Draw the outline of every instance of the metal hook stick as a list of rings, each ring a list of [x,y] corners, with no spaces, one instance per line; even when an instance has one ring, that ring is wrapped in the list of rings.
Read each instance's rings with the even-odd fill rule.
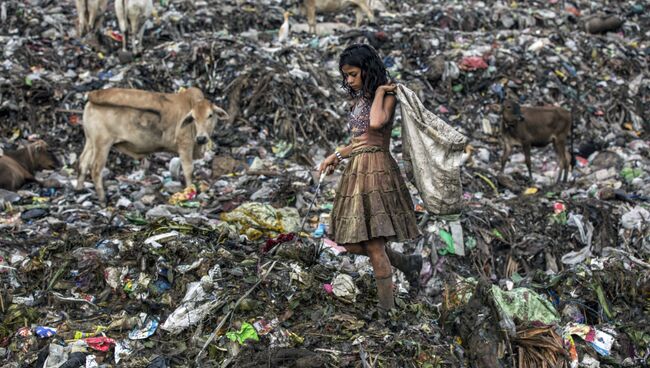
[[[306,221],[310,213],[311,209],[319,194],[321,185],[325,178],[325,173],[321,173],[314,195],[306,213],[302,221],[300,229],[300,232],[302,232]]]

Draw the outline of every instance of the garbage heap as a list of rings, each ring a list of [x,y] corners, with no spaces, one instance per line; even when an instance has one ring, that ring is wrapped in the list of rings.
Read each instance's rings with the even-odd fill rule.
[[[205,366],[350,367],[379,365],[389,367],[634,367],[645,366],[650,352],[650,274],[649,97],[650,14],[644,2],[546,1],[510,2],[452,1],[377,3],[377,22],[352,30],[353,11],[319,15],[319,35],[293,31],[287,43],[276,42],[285,4],[277,1],[160,1],[145,37],[142,55],[121,54],[121,36],[111,9],[96,34],[81,40],[75,34],[76,11],[72,3],[4,1],[0,7],[3,58],[0,75],[0,148],[6,151],[36,138],[47,140],[62,167],[36,174],[39,181],[14,192],[0,190],[0,354],[2,367],[184,367]],[[339,170],[315,193],[314,165],[347,140],[345,117],[351,106],[341,89],[337,57],[346,44],[366,41],[378,49],[392,77],[416,92],[426,107],[471,139],[460,175],[463,186],[463,211],[452,217],[427,213],[415,187],[411,186],[422,237],[413,242],[390,244],[396,250],[419,253],[425,258],[417,296],[399,271],[394,271],[398,307],[383,324],[377,321],[374,279],[367,258],[351,256],[325,237]],[[110,205],[101,208],[89,183],[83,192],[73,191],[83,141],[82,112],[87,91],[110,87],[138,88],[172,93],[194,85],[231,115],[214,131],[214,149],[195,163],[195,185],[183,185],[178,159],[168,153],[156,153],[145,163],[111,152],[104,177]],[[533,149],[532,179],[528,175],[523,154],[516,150],[500,173],[500,104],[507,98],[528,106],[557,105],[573,112],[572,153],[575,159],[569,183],[555,185],[558,163],[551,146]],[[390,150],[403,167],[399,108]],[[294,8],[293,29],[304,29],[306,20]]]

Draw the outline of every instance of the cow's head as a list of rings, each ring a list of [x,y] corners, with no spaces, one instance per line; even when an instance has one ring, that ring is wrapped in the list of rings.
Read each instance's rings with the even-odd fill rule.
[[[38,140],[34,142],[19,148],[18,152],[24,158],[24,162],[21,163],[30,169],[30,171],[35,170],[42,170],[44,169],[48,170],[55,169],[59,164],[56,158],[49,149],[49,148],[46,142],[42,140]]]
[[[182,127],[185,127],[191,124],[194,124],[196,130],[195,143],[202,145],[208,143],[214,129],[216,121],[219,119],[228,119],[228,114],[222,109],[206,100],[201,100],[195,104],[193,108],[186,116],[182,122]]]
[[[503,115],[505,124],[510,126],[514,126],[516,122],[523,119],[521,111],[521,108],[519,104],[513,100],[507,98],[502,104],[502,108],[501,108]]]

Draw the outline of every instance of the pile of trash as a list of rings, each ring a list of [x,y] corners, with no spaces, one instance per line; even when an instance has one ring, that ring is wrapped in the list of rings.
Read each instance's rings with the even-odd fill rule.
[[[74,4],[34,0],[3,2],[0,8],[3,60],[0,71],[0,149],[9,150],[24,142],[45,139],[62,166],[36,174],[37,181],[15,191],[0,191],[0,367],[189,367],[193,366],[276,367],[414,366],[431,367],[647,367],[650,354],[650,153],[650,79],[647,72],[650,53],[650,10],[644,2],[548,1],[508,2],[432,1],[370,2],[378,15],[375,22],[354,30],[354,10],[318,15],[321,30],[315,35],[306,33],[306,18],[293,9],[293,31],[285,43],[277,40],[285,3],[273,0],[251,2],[160,0],[146,32],[141,56],[121,52],[121,36],[111,9],[95,36],[78,39]],[[417,93],[424,105],[470,139],[462,170],[463,206],[458,216],[436,216],[426,212],[416,188],[409,183],[422,236],[414,242],[391,244],[395,250],[421,254],[425,259],[418,296],[411,295],[404,275],[395,270],[397,306],[384,325],[376,322],[374,277],[368,258],[352,256],[326,236],[339,170],[317,192],[314,166],[346,140],[346,116],[350,106],[342,89],[337,57],[347,44],[365,41],[377,48],[392,77]],[[178,157],[157,152],[144,163],[112,151],[104,174],[109,207],[99,206],[92,185],[75,192],[78,159],[84,141],[82,112],[87,91],[110,87],[138,88],[170,93],[196,85],[215,103],[227,110],[230,118],[214,131],[214,149],[195,162],[194,185],[184,186]],[[524,155],[517,149],[500,172],[500,104],[507,98],[528,106],[559,105],[573,112],[572,153],[575,160],[568,184],[554,184],[559,167],[552,146],[532,149],[532,179],[528,178]],[[399,108],[390,148],[403,167]]]

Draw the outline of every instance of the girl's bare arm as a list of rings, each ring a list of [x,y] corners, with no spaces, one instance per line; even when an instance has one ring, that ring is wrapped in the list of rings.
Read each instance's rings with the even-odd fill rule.
[[[374,100],[373,100],[370,112],[370,123],[369,125],[371,129],[381,129],[385,124],[391,120],[396,106],[396,98],[392,95],[386,95],[386,92],[393,92],[395,89],[395,85],[384,85],[386,86],[381,86],[376,90]]]

